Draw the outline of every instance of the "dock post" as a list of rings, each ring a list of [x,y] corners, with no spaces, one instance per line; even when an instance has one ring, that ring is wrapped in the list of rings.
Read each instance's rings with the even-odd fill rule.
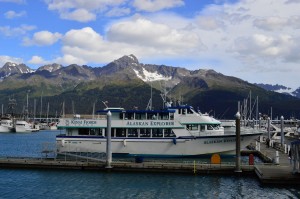
[[[241,161],[240,144],[240,117],[241,117],[239,112],[237,112],[236,117],[236,167],[235,172],[239,172],[238,173],[242,172],[241,167]]]
[[[108,169],[112,168],[111,165],[112,159],[111,142],[111,113],[112,112],[108,111],[107,116],[107,133],[106,150],[106,168]]]
[[[275,160],[275,164],[279,164],[279,151],[276,151]]]
[[[284,126],[284,118],[285,117],[281,116],[281,146],[285,145],[284,144],[284,134],[283,130]]]
[[[270,118],[269,116],[267,119],[268,124],[267,125],[268,137],[269,141],[271,139],[270,132],[270,121],[271,123]]]

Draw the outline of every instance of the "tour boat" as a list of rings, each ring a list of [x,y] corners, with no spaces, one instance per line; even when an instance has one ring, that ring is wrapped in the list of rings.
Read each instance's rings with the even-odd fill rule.
[[[98,113],[94,118],[83,118],[78,116],[74,118],[61,118],[57,126],[60,129],[65,129],[65,134],[56,135],[57,153],[64,153],[81,152],[88,153],[106,153],[107,129],[107,113],[111,112],[111,147],[113,155],[138,156],[166,156],[171,157],[196,156],[210,154],[234,154],[236,146],[236,137],[235,133],[227,134],[219,121],[209,115],[200,113],[194,110],[192,106],[184,105],[170,107],[169,105],[166,109],[160,110],[126,110],[122,108],[106,108]],[[241,148],[245,147],[262,133],[254,129],[241,132]]]

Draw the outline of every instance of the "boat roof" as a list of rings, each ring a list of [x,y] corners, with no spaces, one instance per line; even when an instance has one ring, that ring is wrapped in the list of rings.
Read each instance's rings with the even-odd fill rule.
[[[112,112],[121,113],[119,112],[128,113],[141,113],[139,114],[144,113],[173,113],[176,111],[174,110],[165,109],[161,110],[126,110],[122,108],[116,108],[110,109],[112,108],[108,108],[106,109],[97,111],[97,113],[107,113],[108,111]]]
[[[179,105],[177,106],[172,106],[167,108],[170,109],[179,109],[192,108],[193,110],[193,107],[189,105]]]

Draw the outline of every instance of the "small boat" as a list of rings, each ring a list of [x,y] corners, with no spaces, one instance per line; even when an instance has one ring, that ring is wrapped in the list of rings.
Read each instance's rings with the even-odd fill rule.
[[[111,143],[113,155],[159,157],[157,156],[168,157],[172,157],[195,156],[212,154],[216,153],[230,155],[234,155],[236,146],[236,137],[235,132],[231,133],[225,133],[220,121],[206,114],[202,114],[194,110],[192,106],[184,105],[170,106],[162,110],[126,110],[122,108],[106,108],[98,112],[97,118],[60,118],[58,125],[58,129],[65,129],[66,134],[57,135],[56,140],[58,153],[81,152],[106,153],[107,128],[107,123],[106,114],[111,111]],[[263,133],[254,128],[241,133],[241,148],[245,148],[248,145],[256,138]]]
[[[35,125],[32,124],[27,122],[28,121],[22,120],[17,120],[15,126],[15,130],[17,133],[24,132],[34,132],[39,131],[39,128],[36,128]]]
[[[14,131],[13,120],[9,117],[2,117],[0,123],[0,132],[12,132]]]

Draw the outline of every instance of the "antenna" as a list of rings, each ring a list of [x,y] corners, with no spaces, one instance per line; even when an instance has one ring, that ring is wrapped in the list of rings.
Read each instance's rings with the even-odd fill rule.
[[[102,101],[102,102],[106,108],[108,108],[107,103],[108,105],[108,101]]]

